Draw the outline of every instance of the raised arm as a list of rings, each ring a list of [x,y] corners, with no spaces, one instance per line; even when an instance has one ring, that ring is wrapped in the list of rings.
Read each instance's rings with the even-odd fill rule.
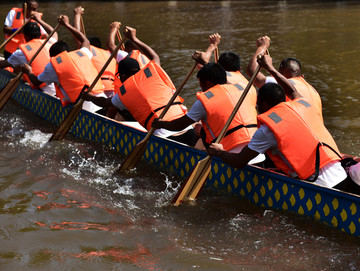
[[[160,66],[160,59],[156,52],[149,46],[141,41],[136,37],[136,29],[126,26],[124,31],[124,35],[130,40],[136,44],[139,48],[141,52],[147,56],[150,60],[152,60]]]
[[[64,15],[60,15],[59,19],[58,20],[61,25],[65,26],[80,43],[80,47],[85,47],[89,49],[90,49],[90,43],[88,39],[87,39],[85,35],[75,28],[69,23],[69,19],[68,16]]]
[[[110,23],[110,30],[108,38],[106,45],[108,50],[112,53],[115,50],[116,46],[115,42],[117,33],[119,30],[121,26],[121,23],[117,21]]]
[[[269,48],[270,44],[270,38],[267,36],[265,36],[258,39],[257,38],[256,44],[257,48],[254,54],[250,60],[248,65],[247,68],[247,74],[250,78],[253,75],[258,65],[257,60],[258,55],[265,55],[268,48]],[[254,82],[255,86],[259,88],[264,85],[266,80],[266,76],[260,72],[259,72]]]
[[[288,97],[292,97],[292,99],[299,98],[303,96],[299,93],[298,93],[296,89],[292,83],[288,79],[275,69],[272,63],[272,58],[268,55],[263,55],[262,57],[257,60],[258,64],[263,68],[267,70],[276,80],[279,85],[284,89],[285,93]]]
[[[42,20],[42,19],[39,13],[35,11],[32,11],[31,13],[31,17],[38,23],[41,25],[46,32],[47,34],[47,36],[54,30],[52,26],[49,25],[49,24]],[[58,40],[58,36],[57,32],[55,32],[52,37],[57,40]]]
[[[84,12],[84,7],[83,9],[80,5],[73,10],[74,16],[73,27],[80,32],[81,32],[81,17]],[[81,46],[81,42],[77,39],[75,39],[76,44],[77,48],[80,48]]]
[[[205,52],[197,51],[192,55],[193,59],[197,61],[199,64],[197,68],[201,70],[202,66],[207,64],[208,63],[209,63],[211,56],[217,47],[220,42],[221,37],[218,33],[214,33],[214,34],[209,35],[209,45],[206,51]]]

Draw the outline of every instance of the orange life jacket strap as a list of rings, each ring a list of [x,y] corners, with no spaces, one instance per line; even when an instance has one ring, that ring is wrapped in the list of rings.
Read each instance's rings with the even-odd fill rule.
[[[314,178],[313,179],[309,179],[308,177],[307,181],[314,182],[317,180],[319,174],[320,166],[320,148],[321,146],[325,146],[332,150],[341,160],[342,158],[342,156],[333,148],[329,145],[323,142],[319,142],[316,148],[316,154],[315,165],[315,169]]]
[[[160,110],[165,108],[167,106],[165,105],[163,106],[162,106],[156,109],[148,115],[148,116],[145,122],[145,127],[147,127],[148,122],[149,122],[155,113]],[[179,102],[173,102],[171,106],[175,105],[179,105],[183,103]]]
[[[242,128],[257,128],[257,124],[251,124],[245,125],[241,124],[236,126],[231,129],[227,130],[227,131],[224,136],[224,138],[229,135],[238,130]],[[217,139],[217,137],[213,139],[211,143],[214,143]]]

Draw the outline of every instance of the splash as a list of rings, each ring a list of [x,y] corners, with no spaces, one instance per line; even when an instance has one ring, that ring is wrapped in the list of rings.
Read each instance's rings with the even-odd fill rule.
[[[34,149],[43,148],[43,147],[48,141],[51,135],[52,134],[45,134],[38,130],[33,130],[25,132],[24,136],[20,141],[21,144],[25,146],[30,147]]]

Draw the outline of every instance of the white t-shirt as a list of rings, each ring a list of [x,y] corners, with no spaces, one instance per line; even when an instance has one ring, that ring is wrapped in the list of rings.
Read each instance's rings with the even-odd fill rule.
[[[170,131],[166,129],[161,128],[154,131],[154,135],[165,138],[176,134],[182,132],[186,131],[190,129],[194,129],[193,128],[191,125],[180,131]],[[127,110],[126,106],[124,105],[118,95],[117,93],[116,95],[112,97],[111,101],[114,106],[121,110]]]
[[[342,181],[348,177],[340,162],[336,161],[328,164],[319,170],[319,175],[315,183],[327,187],[334,187]],[[265,125],[261,125],[257,131],[256,131],[248,145],[250,149],[263,154],[270,149],[277,149],[277,142],[275,137],[271,130]],[[291,168],[291,167],[283,155],[280,153],[281,158],[284,160],[287,165]],[[310,179],[314,176],[312,175]]]
[[[265,84],[268,83],[276,83],[277,84],[278,83],[274,77],[268,76],[267,78],[266,76]]]
[[[11,27],[16,14],[15,10],[10,10],[10,12],[8,13],[6,18],[5,21],[4,25],[7,26]],[[39,24],[41,32],[41,34],[47,34],[47,33],[43,27]],[[27,21],[30,19],[25,19],[25,21]]]
[[[47,83],[49,83],[53,82],[58,85],[64,96],[66,97],[68,96],[61,85],[59,79],[53,66],[50,61],[45,67],[44,71],[37,77],[39,81]],[[83,109],[84,109],[91,112],[95,112],[101,109],[103,109],[102,108],[89,101],[85,101],[83,104]],[[80,50],[91,59],[93,55],[91,51],[86,47],[81,47]],[[105,97],[106,99],[106,95],[103,93],[101,93],[95,96],[101,97]]]
[[[198,101],[197,99],[193,105],[186,115],[195,122],[202,120],[202,121],[206,122],[207,118],[207,113],[205,108],[199,99]],[[250,160],[248,164],[254,164],[262,162],[266,159],[265,155],[260,153],[260,154],[251,160]],[[234,153],[238,153],[249,143],[241,143],[229,150],[229,152]]]
[[[10,57],[7,60],[13,67],[27,63],[28,63],[27,59],[25,55],[21,49],[17,49],[14,53],[12,53]],[[56,93],[54,83],[48,83],[43,87],[40,89],[44,90],[42,91],[49,94],[55,96]],[[54,43],[58,41],[54,38],[50,38],[50,40]]]
[[[127,57],[128,53],[124,51],[120,50],[118,50],[116,58],[117,63],[118,63],[126,57]]]

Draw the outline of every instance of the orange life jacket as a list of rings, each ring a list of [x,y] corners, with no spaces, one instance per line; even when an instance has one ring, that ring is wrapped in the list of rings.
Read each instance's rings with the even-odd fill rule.
[[[20,45],[26,43],[23,33],[18,33],[20,34],[15,35],[6,45],[4,50],[10,53],[12,53],[16,51]],[[24,9],[15,7],[11,9],[15,11],[15,14],[11,27],[16,29],[21,27],[22,26],[24,22],[23,10]],[[12,34],[5,34],[5,39],[9,38]],[[42,17],[42,13],[38,13],[41,15]],[[30,20],[33,21],[35,20]]]
[[[294,173],[302,179],[306,179],[315,173],[316,167],[315,168],[316,154],[319,143],[324,143],[330,146],[338,153],[340,153],[334,140],[324,125],[321,117],[317,110],[307,99],[301,98],[287,102],[283,102],[277,105],[266,112],[258,116],[258,125],[266,124],[275,136],[278,144],[278,149],[288,162],[292,168],[279,156],[279,152],[270,149],[267,153],[275,164],[277,168],[290,176],[295,176]],[[329,163],[340,159],[334,151],[324,145],[320,145],[319,149],[319,155],[320,161],[319,168],[321,168]]]
[[[138,50],[133,50],[128,54],[127,58],[128,57],[132,58],[138,61],[141,70],[142,69],[151,61],[147,58],[147,57]]]
[[[204,92],[197,93],[197,97],[204,106],[207,113],[207,121],[202,120],[202,125],[206,134],[206,142],[209,143],[214,142],[226,123],[245,88],[238,84],[226,84],[222,85],[217,85]],[[231,123],[225,136],[221,142],[225,150],[229,150],[237,145],[241,143],[250,142],[251,137],[255,132],[257,128],[256,94],[256,89],[254,89],[249,91],[233,120]]]
[[[56,94],[60,99],[63,106],[65,106],[70,103],[75,103],[79,97],[84,86],[90,86],[98,74],[98,73],[91,61],[89,57],[79,50],[77,50],[70,52],[65,51],[50,59],[53,66],[59,79],[60,84],[66,93],[66,95],[61,91],[60,87],[56,83]],[[100,80],[98,80],[95,86],[92,91],[95,94],[103,92],[104,88]]]
[[[294,85],[296,89],[302,96],[310,101],[315,107],[321,115],[322,117],[322,102],[319,93],[302,77],[294,77],[287,79]],[[285,97],[287,101],[292,100],[288,97]]]
[[[37,76],[41,73],[42,73],[45,67],[49,62],[50,61],[50,57],[49,50],[53,42],[49,41],[47,43],[39,53],[32,63],[31,65],[32,69],[32,72]],[[40,39],[34,39],[24,44],[20,44],[20,48],[24,54],[28,62],[30,60],[42,44],[43,44],[44,40]],[[36,88],[31,82],[29,78],[25,73],[24,75],[24,79],[33,87],[31,88]],[[44,83],[39,86],[40,88],[45,86],[46,84]]]
[[[140,69],[143,69],[150,61],[147,57],[138,50],[133,50],[126,56],[135,59],[139,63]],[[115,93],[117,89],[118,91],[122,84],[119,78],[117,77],[115,77],[114,85],[115,91]],[[116,74],[118,74],[118,65],[116,65]]]
[[[101,77],[102,84],[104,85],[104,89],[109,91],[114,91],[114,84],[115,74],[117,69],[116,60],[113,58],[106,69],[105,70]],[[109,51],[94,46],[90,46],[93,56],[91,60],[97,71],[100,72],[104,65],[107,61],[111,55]]]
[[[171,80],[163,69],[153,61],[150,61],[146,66],[134,75],[127,79],[120,88],[118,94],[120,99],[131,114],[142,126],[149,130],[151,126],[153,119],[159,117],[161,113],[173,95],[175,88]],[[185,115],[186,111],[182,105],[178,96],[165,115],[163,119],[170,121],[181,117]]]

